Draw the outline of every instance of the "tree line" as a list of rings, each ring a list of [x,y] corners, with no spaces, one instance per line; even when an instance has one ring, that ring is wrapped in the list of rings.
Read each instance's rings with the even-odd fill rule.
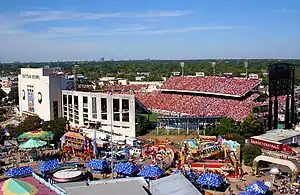
[[[121,78],[126,78],[129,80],[134,80],[137,72],[151,72],[147,80],[152,81],[157,80],[161,80],[161,77],[169,77],[174,72],[181,72],[180,60],[143,60],[139,61],[129,60],[127,61],[92,61],[70,62],[59,62],[29,63],[17,63],[3,64],[0,71],[7,72],[14,72],[19,73],[19,68],[28,66],[33,67],[41,67],[45,66],[56,67],[61,67],[66,72],[73,73],[74,65],[78,63],[77,72],[85,75],[90,79],[94,80],[104,76],[113,76]],[[284,62],[291,63],[296,65],[300,64],[300,60],[282,60],[258,59],[244,60],[246,59],[234,60],[208,59],[206,60],[182,60],[185,64],[184,69],[185,74],[191,75],[195,75],[195,72],[203,72],[207,75],[213,75],[212,61],[216,63],[215,70],[216,75],[223,73],[232,73],[238,75],[245,72],[244,62],[248,61],[248,72],[258,74],[266,83],[267,79],[263,74],[268,71],[268,65],[280,62]],[[300,84],[300,68],[297,65],[296,69],[296,83]]]

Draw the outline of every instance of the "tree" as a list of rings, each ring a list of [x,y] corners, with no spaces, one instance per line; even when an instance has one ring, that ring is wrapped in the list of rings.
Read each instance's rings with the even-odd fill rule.
[[[63,118],[58,118],[53,120],[47,121],[43,124],[42,129],[45,131],[52,131],[50,132],[54,133],[53,141],[59,141],[60,139],[63,135],[65,131],[66,124],[66,120]]]
[[[104,88],[100,86],[98,81],[96,81],[95,88],[95,90],[102,90]]]
[[[239,130],[239,125],[237,125],[237,124],[233,119],[229,118],[223,118],[222,120],[221,118],[220,124],[218,124],[215,128],[215,133],[218,135],[224,135],[228,134],[237,133]]]
[[[8,100],[14,102],[16,104],[20,103],[19,102],[19,98],[18,89],[17,87],[12,87],[10,92],[8,94]]]
[[[136,116],[138,117],[136,123],[137,123],[136,126],[136,132],[137,136],[141,136],[147,134],[149,130],[153,129],[152,128],[151,122],[144,116],[140,115]]]
[[[246,144],[242,149],[243,154],[244,164],[248,166],[252,166],[253,165],[253,161],[257,156],[261,155],[262,151],[261,153],[261,148],[259,146],[250,144]]]
[[[30,116],[26,117],[24,121],[20,123],[18,127],[16,129],[16,134],[19,135],[25,132],[26,132],[38,129],[41,125],[41,119],[37,116]]]
[[[1,100],[7,96],[6,92],[4,91],[0,88],[0,100]]]
[[[242,133],[245,137],[246,138],[250,138],[251,136],[260,135],[262,132],[262,125],[260,121],[252,114],[251,114],[247,116],[241,124]]]

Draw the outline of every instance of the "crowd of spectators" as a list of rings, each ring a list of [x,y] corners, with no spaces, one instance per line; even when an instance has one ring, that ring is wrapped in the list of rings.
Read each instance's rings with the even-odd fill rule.
[[[217,77],[208,76],[206,77],[171,77],[165,82],[161,88],[163,90],[167,90],[190,91],[212,93],[243,96],[248,92],[253,89],[260,84],[260,80],[254,79],[237,78],[233,78]]]
[[[254,107],[260,106],[263,104],[260,102],[253,101],[260,95],[254,94],[246,99],[244,100],[227,99],[219,97],[210,97],[187,95],[175,94],[171,94],[156,92],[146,93],[138,92],[134,94],[138,100],[146,106],[149,110],[167,111],[171,113],[175,113],[180,114],[194,116],[221,116],[230,117],[236,120],[241,120],[251,113]]]
[[[138,91],[142,91],[147,89],[149,85],[145,84],[141,84],[125,85],[116,84],[114,85],[108,85],[104,87],[105,90],[122,91],[131,91],[129,90]]]
[[[166,114],[167,113],[171,114],[195,116],[209,116],[220,117],[218,116],[230,117],[236,120],[241,120],[251,113],[255,107],[263,106],[263,103],[253,101],[260,96],[255,93],[245,99],[240,100],[232,98],[227,98],[222,95],[230,95],[243,96],[259,85],[260,80],[240,78],[210,77],[171,77],[165,82],[160,91],[149,92],[145,92],[148,86],[148,85],[139,84],[135,85],[116,85],[106,86],[104,90],[112,90],[116,93],[134,94],[141,103],[150,110]],[[211,93],[216,95],[211,97],[203,96],[197,96],[194,94],[189,95],[177,93],[165,93],[164,89],[183,91],[190,91]]]

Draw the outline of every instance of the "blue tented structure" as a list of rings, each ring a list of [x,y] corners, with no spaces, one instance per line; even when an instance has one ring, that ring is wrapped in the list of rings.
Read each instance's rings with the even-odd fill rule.
[[[57,160],[51,160],[43,162],[38,166],[38,168],[42,173],[43,173],[59,168],[60,166]]]
[[[258,193],[252,192],[242,191],[244,192],[240,192],[237,194],[242,195],[261,195]]]
[[[35,171],[29,166],[24,166],[22,167],[12,168],[7,171],[6,174],[8,177],[13,178],[24,177],[32,175],[33,174],[31,173]]]
[[[201,185],[204,185],[214,187],[220,187],[223,182],[224,184],[224,178],[220,175],[213,173],[202,173],[199,178],[198,178],[196,182]]]
[[[173,174],[177,174],[181,173],[181,171],[177,169],[173,172]]]
[[[117,165],[116,165],[113,171],[114,172],[121,174],[126,168],[127,168],[128,164],[124,162],[121,162]]]
[[[197,179],[197,177],[196,173],[195,173],[192,171],[186,171],[185,173],[188,179],[193,181]]]
[[[164,170],[159,167],[155,165],[156,166],[151,165],[147,165],[145,166],[144,166],[142,170],[138,173],[138,176],[142,176],[146,178],[158,178],[162,176],[165,172]]]
[[[92,169],[103,170],[109,167],[109,163],[107,161],[99,159],[93,159],[89,161],[87,165],[87,167]]]
[[[265,185],[265,184],[258,180],[255,181],[251,183],[246,186],[246,192],[252,193],[255,194],[266,194],[268,192],[269,188],[269,187]]]
[[[121,172],[121,174],[127,175],[131,175],[138,172],[139,170],[138,166],[132,163],[126,163],[127,165],[126,169]]]

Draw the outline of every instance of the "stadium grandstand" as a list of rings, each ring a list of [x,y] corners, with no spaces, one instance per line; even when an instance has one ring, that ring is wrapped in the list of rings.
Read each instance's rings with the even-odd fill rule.
[[[216,123],[222,118],[229,117],[237,121],[241,121],[256,109],[265,112],[267,111],[267,104],[264,99],[261,99],[261,93],[258,91],[261,81],[257,79],[236,78],[216,77],[211,76],[203,77],[193,77],[187,76],[181,77],[171,76],[157,91],[151,92],[144,92],[147,86],[140,85],[136,86],[132,85],[116,86],[106,86],[105,90],[111,90],[115,93],[131,93],[135,95],[138,104],[141,104],[149,110],[158,114],[158,127],[172,129],[198,130],[210,124]]]

